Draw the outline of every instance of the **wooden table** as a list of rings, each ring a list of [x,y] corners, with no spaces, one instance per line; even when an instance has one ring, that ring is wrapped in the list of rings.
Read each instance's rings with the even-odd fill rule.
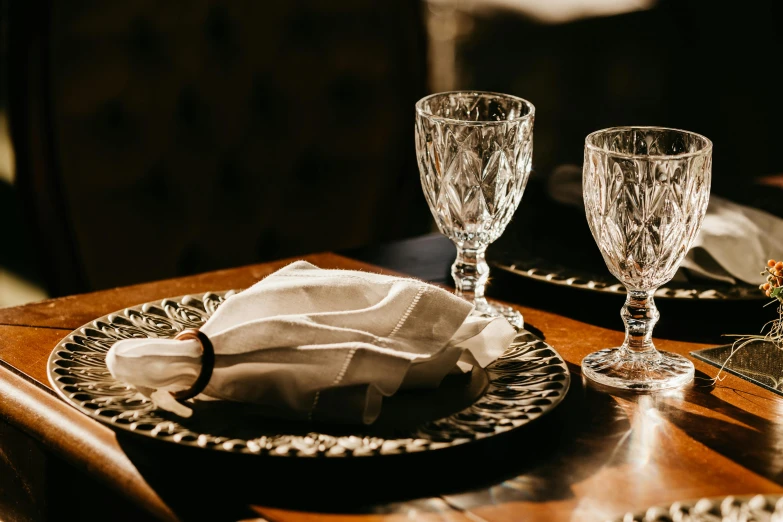
[[[557,298],[561,309],[530,304],[547,302],[544,295],[519,295],[520,309],[532,331],[541,333],[567,360],[574,380],[565,401],[543,420],[476,451],[444,451],[439,461],[408,461],[401,467],[365,467],[346,477],[338,466],[322,473],[271,466],[262,459],[213,465],[191,455],[170,462],[166,452],[129,434],[117,433],[77,412],[55,396],[47,380],[46,361],[53,347],[68,333],[95,318],[135,304],[183,294],[246,287],[289,262],[283,261],[45,301],[0,311],[0,514],[23,513],[21,520],[79,518],[83,520],[203,520],[390,521],[414,519],[510,521],[601,520],[652,505],[696,497],[783,492],[783,426],[776,416],[783,411],[781,397],[730,375],[713,387],[709,380],[718,370],[694,359],[698,380],[687,389],[650,395],[612,395],[584,386],[578,370],[582,357],[597,348],[620,345],[623,335],[617,311],[622,300],[612,301],[614,309],[584,301],[585,296]],[[320,267],[383,270],[348,258],[328,253],[304,257]],[[656,341],[659,348],[683,354],[710,344],[687,342],[669,335]],[[573,311],[597,308],[616,325],[602,326]],[[663,322],[685,321],[661,305]],[[333,503],[317,497],[321,490],[332,490]]]

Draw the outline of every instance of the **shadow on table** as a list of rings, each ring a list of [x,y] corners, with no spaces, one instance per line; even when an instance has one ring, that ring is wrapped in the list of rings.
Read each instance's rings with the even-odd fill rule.
[[[585,481],[606,467],[644,465],[648,471],[677,457],[669,439],[681,436],[671,431],[671,424],[702,444],[754,472],[783,485],[780,441],[783,437],[783,427],[714,396],[709,376],[699,372],[695,386],[671,392],[652,394],[611,394],[580,382],[577,374],[565,400],[556,410],[537,421],[511,433],[457,447],[425,453],[366,458],[281,458],[219,453],[143,438],[124,432],[117,433],[118,441],[150,485],[184,519],[232,520],[254,516],[249,505],[328,513],[359,514],[437,512],[453,507],[464,510],[513,502],[544,502],[574,498],[573,485],[603,488],[607,486]],[[445,497],[445,504],[432,497]],[[699,472],[686,466],[685,472]]]
[[[649,394],[608,392],[580,380],[578,366],[568,365],[573,377],[571,388],[560,406],[535,422],[506,434],[456,447],[429,452],[378,457],[320,458],[269,457],[226,453],[180,446],[119,431],[116,438],[144,478],[182,519],[234,520],[253,516],[250,505],[327,513],[360,514],[435,512],[519,502],[541,503],[575,498],[574,486],[580,483],[580,495],[586,495],[584,488],[607,488],[604,480],[586,480],[610,467],[642,467],[648,472],[637,477],[639,488],[660,487],[671,473],[698,473],[712,450],[766,478],[783,485],[781,446],[783,427],[715,396],[710,376],[698,371],[694,385],[683,389]],[[685,436],[709,448],[702,458],[685,459],[682,451],[691,451],[676,440]],[[735,390],[747,400],[769,401],[748,391]]]
[[[778,401],[762,393],[721,386],[711,376],[696,370],[695,380],[691,385],[677,390],[647,394],[629,392],[624,394],[611,390],[615,397],[635,405],[634,416],[654,414],[655,418],[664,419],[681,430],[690,438],[753,472],[779,484],[783,485],[783,458],[780,453],[783,448],[783,426],[741,408],[715,395],[714,391],[718,388],[734,392],[742,399],[760,404]],[[600,392],[606,392],[606,388],[591,384],[590,387]]]
[[[696,441],[740,465],[778,484],[783,486],[783,425],[769,420],[752,413],[714,395],[710,386],[692,388],[680,401],[661,403],[658,408],[662,415]],[[732,391],[745,400],[760,403],[778,402],[778,400],[759,393],[718,385],[725,390]],[[700,382],[708,382],[711,378],[703,374]]]
[[[573,485],[580,483],[606,466],[613,466],[625,460],[624,441],[631,428],[628,415],[611,395],[588,388],[580,381],[578,366],[568,364],[573,377],[571,390],[567,399],[561,407],[555,424],[541,436],[547,439],[542,445],[523,443],[509,456],[515,461],[516,474],[483,488],[476,488],[468,491],[445,493],[451,504],[465,510],[485,506],[516,502],[532,502],[541,503],[574,498]]]
[[[628,421],[612,397],[604,394],[587,394],[579,382],[575,382],[561,406],[535,422],[506,434],[451,448],[428,452],[377,457],[323,458],[270,457],[209,451],[136,436],[126,432],[117,432],[117,439],[130,459],[153,488],[184,519],[233,520],[251,515],[250,504],[306,511],[345,513],[378,513],[443,510],[444,503],[427,501],[432,496],[449,495],[459,503],[480,503],[483,497],[498,488],[507,489],[530,500],[543,501],[573,497],[571,485],[597,470],[615,450],[615,444],[628,429]]]
[[[540,502],[570,498],[572,484],[580,483],[580,496],[603,498],[607,488],[626,486],[616,482],[617,476],[609,472],[603,481],[585,481],[605,467],[625,466],[645,471],[634,477],[636,491],[653,490],[667,484],[668,477],[685,473],[704,473],[704,461],[709,461],[711,450],[764,477],[783,486],[783,458],[781,454],[783,426],[749,412],[715,396],[711,377],[698,371],[694,384],[685,388],[654,393],[620,392],[591,384],[577,383],[568,406],[563,408],[559,433],[552,433],[551,450],[543,457],[531,461],[518,475],[486,488],[450,495],[450,503],[464,509],[525,502]],[[751,392],[734,390],[745,399],[763,401],[775,400]],[[676,441],[684,437],[695,440],[707,447],[707,451]],[[600,503],[587,509],[602,509]],[[626,490],[626,494],[633,496],[635,491]],[[692,458],[684,458],[687,451]]]

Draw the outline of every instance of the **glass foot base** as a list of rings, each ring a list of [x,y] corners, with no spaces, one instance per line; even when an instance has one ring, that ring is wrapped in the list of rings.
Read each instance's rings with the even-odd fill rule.
[[[522,314],[513,308],[493,303],[479,309],[475,309],[472,313],[476,315],[487,317],[505,317],[512,326],[518,331],[524,328],[524,320]]]
[[[673,353],[655,351],[651,353],[637,354],[616,348],[601,350],[590,354],[583,359],[581,365],[583,374],[587,379],[608,387],[639,391],[652,391],[680,387],[692,381],[694,377],[694,367],[691,361],[684,357]]]

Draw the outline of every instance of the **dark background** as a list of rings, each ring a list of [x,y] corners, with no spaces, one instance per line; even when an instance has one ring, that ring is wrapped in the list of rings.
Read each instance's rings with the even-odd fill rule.
[[[562,219],[580,219],[550,199],[545,182],[560,165],[581,165],[585,134],[613,125],[660,125],[700,132],[714,141],[713,193],[780,214],[780,191],[769,178],[783,173],[777,128],[783,116],[780,94],[781,8],[777,2],[737,3],[684,0],[613,2],[601,15],[589,12],[607,1],[576,2],[577,10],[554,19],[540,14],[548,2],[506,2],[503,8],[489,2],[346,1],[251,2],[206,0],[191,2],[2,1],[1,108],[5,132],[0,164],[13,167],[0,177],[1,265],[4,276],[32,283],[52,296],[180,275],[321,250],[346,250],[431,232],[433,224],[419,185],[413,145],[413,103],[428,92],[450,89],[475,89],[505,92],[527,98],[536,105],[533,175],[519,212],[504,237],[507,249],[522,241],[525,227],[537,226],[554,234],[585,233],[584,219],[564,229]],[[3,293],[0,306],[41,297],[34,292]],[[591,244],[574,241],[576,258]]]

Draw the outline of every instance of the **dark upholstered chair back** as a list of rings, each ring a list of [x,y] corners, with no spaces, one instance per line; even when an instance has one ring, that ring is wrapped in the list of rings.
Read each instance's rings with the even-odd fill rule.
[[[428,210],[420,191],[413,144],[413,104],[425,91],[426,42],[418,2],[395,0],[346,0],[278,2],[209,0],[178,2],[147,0],[89,1],[16,4],[11,8],[11,124],[17,155],[17,177],[37,224],[51,293],[61,294],[175,276],[321,250],[332,250],[422,233],[429,228]]]

